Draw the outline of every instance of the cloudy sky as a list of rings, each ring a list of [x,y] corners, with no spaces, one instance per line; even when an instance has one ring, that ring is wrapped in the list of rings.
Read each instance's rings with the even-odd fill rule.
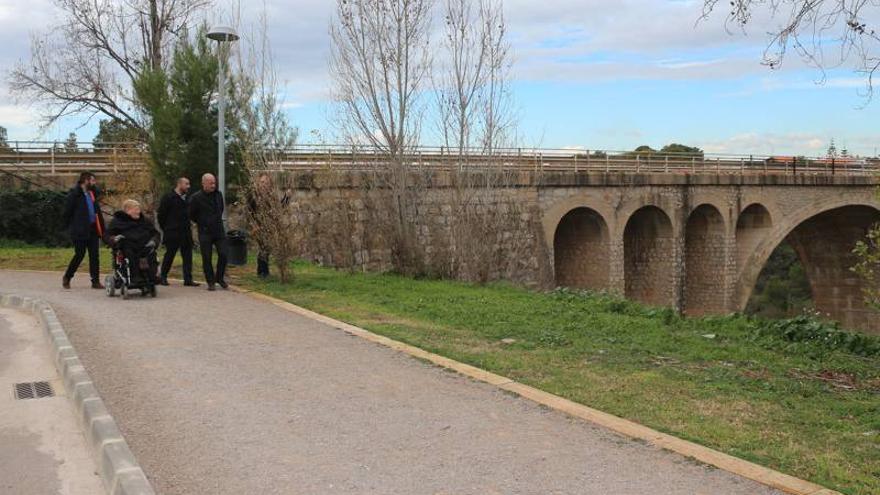
[[[687,0],[505,0],[510,35],[515,51],[515,94],[523,135],[528,145],[552,148],[631,149],[644,143],[658,148],[669,141],[697,145],[711,152],[820,155],[832,138],[855,154],[874,155],[880,143],[880,100],[865,104],[862,79],[847,65],[827,73],[823,85],[821,73],[790,57],[781,69],[772,71],[760,63],[770,29],[778,22],[760,18],[745,32],[730,33],[724,26],[723,12],[699,23],[702,2]],[[328,27],[335,3],[331,0],[266,0],[271,40],[292,121],[300,127],[306,140],[316,131],[330,136],[327,120],[329,114],[327,56],[329,49]],[[51,0],[0,0],[0,75],[4,76],[17,61],[28,59],[31,34],[46,31],[58,17]],[[72,118],[39,134],[37,118],[39,109],[12,100],[5,83],[0,88],[0,124],[8,128],[11,139],[61,139],[74,129],[84,141],[94,134],[96,125]],[[257,17],[261,2],[242,2],[244,24]],[[213,15],[234,10],[236,0],[218,0]]]

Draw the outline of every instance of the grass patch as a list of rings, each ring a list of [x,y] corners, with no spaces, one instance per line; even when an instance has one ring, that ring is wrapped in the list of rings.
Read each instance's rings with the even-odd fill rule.
[[[415,280],[390,274],[351,274],[297,262],[294,283],[282,286],[276,280],[260,281],[251,274],[253,267],[231,271],[239,284],[381,334],[514,379],[567,398],[852,495],[880,494],[880,357],[872,352],[874,341],[852,341],[821,328],[773,327],[774,323],[738,316],[685,319],[668,310],[648,308],[608,295],[566,291],[535,293],[500,283],[482,287],[447,281]],[[70,251],[0,244],[0,268],[59,269],[65,267]]]

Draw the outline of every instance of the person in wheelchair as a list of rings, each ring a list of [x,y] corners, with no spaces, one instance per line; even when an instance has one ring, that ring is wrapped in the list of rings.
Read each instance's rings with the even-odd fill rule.
[[[134,200],[126,200],[122,206],[122,210],[115,212],[107,230],[106,241],[115,250],[121,250],[124,256],[128,260],[131,279],[125,284],[131,287],[152,287],[158,282],[156,248],[160,239],[160,234],[150,221],[142,214],[140,204]]]

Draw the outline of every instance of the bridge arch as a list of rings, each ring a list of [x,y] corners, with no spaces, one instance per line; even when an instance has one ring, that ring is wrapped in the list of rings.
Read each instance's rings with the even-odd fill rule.
[[[717,290],[719,277],[725,274],[719,268],[718,260],[726,258],[725,222],[722,213],[712,204],[701,204],[692,211],[687,220],[685,228],[685,261],[684,268],[685,274],[683,308],[684,313],[688,315],[699,315],[723,312],[725,308],[725,300],[723,291]]]
[[[865,307],[862,291],[862,281],[849,270],[856,263],[851,251],[857,241],[863,238],[868,229],[880,219],[880,202],[854,202],[844,199],[834,199],[801,210],[779,221],[755,242],[755,249],[748,254],[740,270],[735,290],[736,309],[743,310],[751,296],[760,273],[774,250],[784,241],[788,241],[796,251],[807,274],[816,308],[849,327],[880,331],[880,315]]]
[[[661,208],[652,205],[640,208],[629,217],[624,230],[624,265],[625,295],[629,299],[656,306],[675,306],[674,283],[675,263],[674,258],[675,246],[673,225],[671,219]]]
[[[610,241],[608,224],[599,212],[589,207],[578,207],[568,212],[559,222],[553,238],[554,268],[556,286],[595,290],[608,289],[610,282]]]
[[[547,243],[547,247],[551,249],[556,230],[563,217],[573,210],[579,208],[588,208],[596,211],[605,219],[610,223],[608,225],[612,239],[614,235],[614,227],[613,220],[615,217],[615,210],[603,195],[595,192],[587,192],[572,195],[553,203],[547,207],[543,214],[543,218],[542,222],[544,237]]]

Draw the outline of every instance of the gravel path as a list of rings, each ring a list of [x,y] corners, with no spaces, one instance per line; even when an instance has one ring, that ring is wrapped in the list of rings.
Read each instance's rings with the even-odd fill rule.
[[[160,494],[747,494],[778,493],[758,484],[627,439],[368,342],[238,293],[178,287],[160,288],[159,298],[123,301],[86,288],[86,277],[76,277],[71,292],[60,289],[60,275],[0,272],[0,290],[43,298],[54,306],[80,356],[145,471]]]

